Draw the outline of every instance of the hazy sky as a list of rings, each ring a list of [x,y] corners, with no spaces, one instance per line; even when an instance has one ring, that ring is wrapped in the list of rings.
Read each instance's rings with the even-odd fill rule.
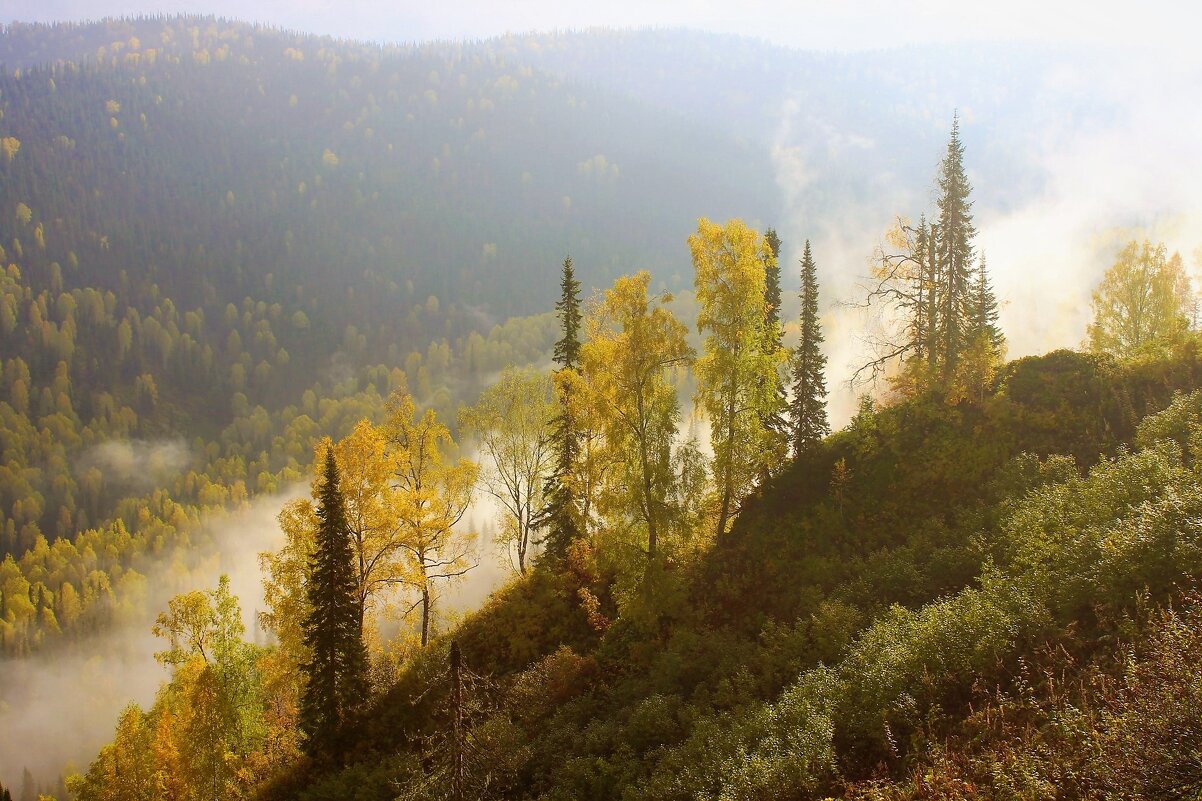
[[[983,3],[972,0],[650,0],[613,0],[578,2],[571,0],[522,0],[515,2],[477,0],[207,0],[0,0],[0,21],[47,21],[162,12],[204,13],[270,23],[323,34],[393,41],[473,38],[551,28],[681,26],[754,35],[797,47],[846,49],[886,47],[890,45],[979,40],[1011,40],[1157,46],[1161,52],[1195,50],[1193,39],[1201,15],[1190,2],[1157,0],[1136,2],[1029,0]]]

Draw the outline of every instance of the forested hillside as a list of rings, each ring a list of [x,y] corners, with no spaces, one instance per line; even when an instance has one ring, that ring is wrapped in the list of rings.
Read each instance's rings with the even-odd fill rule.
[[[1059,65],[1097,55],[1004,47],[822,55],[685,30],[557,32],[474,42],[376,46],[197,16],[0,28],[0,782],[28,767],[18,801],[274,799],[1001,798],[1172,797],[1202,791],[1196,759],[1202,692],[1188,666],[1196,653],[1202,368],[1197,297],[1181,256],[1150,240],[1127,242],[1098,286],[1082,348],[1008,361],[992,270],[977,240],[980,208],[1005,211],[1036,195],[1047,173],[1039,143],[1064,128],[1108,124],[1115,101],[1052,79]],[[72,723],[84,750],[55,741],[56,721],[23,694],[36,685],[74,713],[76,694],[103,694],[62,680],[113,670],[105,656],[155,637],[137,656],[153,675],[134,704],[123,687]],[[234,520],[255,504],[279,520],[257,562],[263,588],[232,588],[228,563],[259,551]],[[848,372],[858,381],[859,413],[832,434],[827,391]],[[828,363],[831,331],[867,347],[867,364]],[[849,332],[831,308],[864,310],[863,331]]]
[[[1196,601],[1178,595],[1199,575],[1195,526],[1198,485],[1188,440],[1197,436],[1200,395],[1172,396],[1202,380],[1202,364],[1193,345],[1170,358],[1126,365],[1063,351],[1009,364],[985,404],[954,407],[926,397],[881,410],[866,406],[855,422],[774,480],[745,508],[734,529],[698,561],[677,566],[653,612],[614,597],[616,575],[588,548],[575,553],[564,571],[539,570],[511,588],[407,668],[398,683],[374,704],[344,769],[327,776],[305,773],[270,790],[269,798],[344,798],[445,798],[452,774],[451,638],[472,678],[463,718],[468,786],[495,798],[926,798],[1085,797],[1134,785],[1152,793],[1196,787],[1202,776],[1178,742],[1197,737],[1198,685],[1186,665],[1197,647],[1194,627],[1159,606],[1184,604],[1185,621],[1196,621]],[[581,597],[602,599],[592,610]]]
[[[138,542],[146,525],[133,510],[154,490],[195,511],[280,487],[304,474],[311,436],[350,430],[329,402],[358,397],[345,420],[382,408],[378,399],[402,384],[446,415],[506,364],[542,360],[551,344],[548,316],[497,323],[549,308],[552,266],[570,250],[587,286],[602,286],[622,271],[647,267],[668,288],[686,286],[687,263],[679,246],[700,214],[770,221],[782,212],[780,179],[768,149],[781,122],[781,98],[802,87],[831,125],[876,125],[858,112],[890,82],[842,61],[686,32],[533,36],[470,44],[380,48],[211,19],[166,17],[84,24],[10,25],[0,35],[0,186],[0,261],[5,269],[0,314],[6,447],[0,498],[0,551],[19,561],[44,538],[72,540],[120,521]],[[804,202],[819,224],[870,194],[874,162],[829,149],[824,138],[802,133],[786,141],[826,154],[813,164],[845,178],[809,187]],[[7,593],[32,604],[6,610],[5,649],[23,652],[41,633],[16,634],[37,619],[78,615],[60,603],[68,573]],[[103,605],[127,556],[69,573],[71,589]],[[925,143],[936,129],[910,119],[901,128]],[[877,88],[845,96],[835,85],[845,81]],[[1016,175],[1012,162],[989,157],[981,164]]]
[[[44,217],[50,258],[67,267],[69,244],[78,248],[79,278],[113,288],[122,269],[134,285],[154,281],[182,307],[204,302],[237,303],[248,293],[310,315],[317,334],[337,334],[355,321],[393,319],[384,330],[361,325],[375,349],[415,334],[404,326],[410,310],[433,294],[441,303],[482,306],[487,315],[540,311],[553,297],[537,280],[570,244],[595,284],[637,264],[669,275],[673,252],[663,244],[687,235],[694,198],[705,198],[702,213],[771,216],[776,206],[766,153],[628,98],[551,78],[526,64],[471,45],[376,48],[203,19],[184,18],[6,32],[0,61],[25,67],[3,87],[6,134],[23,143],[6,174],[5,225],[12,225],[16,203],[23,202]],[[71,65],[44,65],[51,51],[75,58]],[[154,230],[172,230],[169,243],[152,235]]]

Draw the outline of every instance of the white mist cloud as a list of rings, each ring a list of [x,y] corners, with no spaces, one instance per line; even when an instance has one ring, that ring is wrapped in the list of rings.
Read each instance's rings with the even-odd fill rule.
[[[1091,314],[1091,292],[1125,240],[1147,237],[1189,257],[1202,240],[1202,150],[1196,133],[1202,129],[1202,110],[1195,101],[1202,79],[1197,68],[1164,69],[1162,65],[1126,63],[1109,74],[1076,75],[1081,90],[1101,91],[1125,111],[1113,126],[1064,132],[1048,140],[1038,156],[1048,177],[1045,192],[1021,208],[1005,213],[983,208],[977,215],[981,229],[978,245],[987,252],[999,296],[1007,302],[1001,315],[1014,357],[1082,343]]]
[[[480,607],[490,594],[502,586],[516,574],[516,556],[497,539],[502,510],[498,501],[478,487],[471,504],[460,525],[462,529],[476,532],[478,536],[475,556],[476,566],[461,579],[440,590],[439,604],[444,613],[455,615],[466,614]],[[533,548],[528,554],[528,561],[533,558]],[[471,457],[479,460],[479,454]]]
[[[1035,188],[1016,204],[1013,193],[995,191],[1005,175],[991,174],[986,185],[974,169],[974,157],[983,158],[970,141],[965,162],[976,188],[977,249],[986,253],[1012,358],[1082,344],[1091,314],[1090,295],[1122,244],[1129,239],[1148,237],[1182,253],[1188,260],[1202,242],[1202,150],[1196,133],[1202,129],[1202,110],[1194,100],[1202,83],[1202,70],[1191,58],[1142,60],[1132,52],[1101,63],[1064,63],[1040,78],[1035,98],[1025,98],[1023,108],[1046,128],[1022,139],[1020,157],[1036,168]],[[841,427],[854,413],[856,392],[846,386],[853,369],[870,356],[863,338],[876,324],[872,315],[838,304],[863,300],[859,282],[867,274],[872,250],[900,214],[912,219],[920,212],[934,213],[931,185],[941,150],[931,152],[931,181],[916,186],[888,173],[874,176],[865,200],[850,203],[818,223],[805,215],[807,193],[821,191],[821,181],[841,180],[822,168],[826,154],[858,147],[867,159],[873,150],[891,147],[887,135],[871,140],[853,131],[835,129],[793,99],[783,104],[773,155],[787,220],[780,228],[787,247],[782,260],[786,286],[797,286],[788,269],[797,265],[803,238],[811,238],[820,274],[832,423]],[[1085,96],[1112,112],[1085,117],[1056,113],[1057,104]],[[975,124],[970,109],[963,119],[966,138],[999,142],[999,132]],[[995,116],[1008,114],[1005,107],[993,111]]]
[[[121,710],[132,701],[146,707],[168,674],[152,657],[164,644],[149,633],[154,620],[169,599],[179,592],[214,589],[220,574],[230,575],[232,589],[239,597],[248,634],[253,631],[253,616],[263,603],[257,556],[260,551],[279,548],[283,537],[275,518],[282,506],[308,489],[299,485],[279,495],[259,498],[245,509],[214,518],[208,523],[218,547],[185,577],[163,564],[148,573],[149,598],[139,616],[101,633],[28,658],[0,661],[0,780],[10,785],[27,766],[38,782],[48,785],[68,770],[83,771],[102,745],[110,741]]]
[[[81,472],[93,468],[99,469],[110,487],[139,491],[146,491],[159,486],[186,469],[191,459],[191,454],[187,445],[182,439],[152,440],[110,440],[90,448],[80,455],[76,462],[77,471]]]

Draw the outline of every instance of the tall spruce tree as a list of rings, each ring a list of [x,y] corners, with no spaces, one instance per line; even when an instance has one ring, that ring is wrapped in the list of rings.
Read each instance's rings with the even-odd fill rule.
[[[578,430],[573,415],[571,399],[567,395],[569,384],[556,381],[556,388],[559,398],[559,409],[554,421],[553,447],[555,456],[554,471],[547,479],[544,489],[546,505],[538,523],[547,530],[543,540],[546,555],[552,558],[562,558],[571,542],[583,535],[577,508],[577,500],[568,479],[579,457],[580,447]],[[557,372],[579,369],[581,348],[580,333],[582,318],[580,307],[580,282],[575,278],[572,260],[568,256],[563,263],[561,281],[561,296],[556,306],[563,334],[554,346],[553,359],[558,366]]]
[[[824,340],[818,309],[818,297],[819,291],[815,264],[808,239],[804,246],[801,268],[801,293],[800,340],[793,358],[793,395],[790,412],[795,457],[800,456],[819,442],[830,430],[826,409],[827,392],[824,375],[826,359],[821,347]]]
[[[306,737],[306,751],[318,760],[339,759],[346,749],[349,724],[366,699],[368,690],[366,650],[359,629],[359,615],[351,540],[333,447],[326,450],[323,481],[318,498],[318,527],[306,579],[306,592],[310,610],[303,624],[304,641],[311,657],[303,667],[307,682],[301,703],[300,726]]]
[[[938,253],[938,281],[939,365],[945,378],[951,375],[960,356],[969,345],[968,315],[973,277],[973,242],[976,232],[972,216],[971,187],[964,168],[964,147],[959,134],[958,112],[954,117],[946,154],[939,168],[938,183],[940,194],[938,201],[939,217],[936,249]]]
[[[784,333],[780,318],[781,300],[781,288],[779,260],[781,241],[774,228],[767,228],[764,237],[768,247],[770,258],[765,260],[765,322],[763,350],[764,354],[776,354],[782,351]],[[788,442],[789,426],[783,414],[788,407],[784,378],[779,373],[775,380],[775,405],[761,415],[763,426],[780,437],[783,442]]]
[[[985,256],[983,252],[980,257],[970,294],[968,306],[968,337],[970,342],[985,340],[995,353],[1000,353],[1005,343],[1005,337],[998,324],[999,314],[998,304],[988,275]]]

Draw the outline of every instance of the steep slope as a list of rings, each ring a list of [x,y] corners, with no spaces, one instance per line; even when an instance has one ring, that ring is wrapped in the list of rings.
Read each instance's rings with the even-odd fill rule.
[[[582,550],[562,573],[542,569],[495,600],[408,667],[371,715],[350,767],[340,771],[302,769],[265,790],[264,798],[341,798],[442,797],[448,766],[447,643],[456,639],[475,678],[469,725],[471,786],[497,798],[809,798],[922,788],[922,765],[940,757],[943,738],[973,732],[973,710],[1004,693],[1021,693],[1029,665],[1062,648],[1084,663],[1114,654],[1114,637],[1134,632],[1126,616],[1170,599],[1200,571],[1194,522],[1200,486],[1192,469],[1202,398],[1172,396],[1202,383],[1202,364],[1193,343],[1170,359],[1120,365],[1065,351],[1012,363],[984,404],[951,406],[926,398],[863,414],[814,456],[774,480],[728,535],[695,565],[680,565],[649,608],[626,601],[619,618],[609,575]]]

